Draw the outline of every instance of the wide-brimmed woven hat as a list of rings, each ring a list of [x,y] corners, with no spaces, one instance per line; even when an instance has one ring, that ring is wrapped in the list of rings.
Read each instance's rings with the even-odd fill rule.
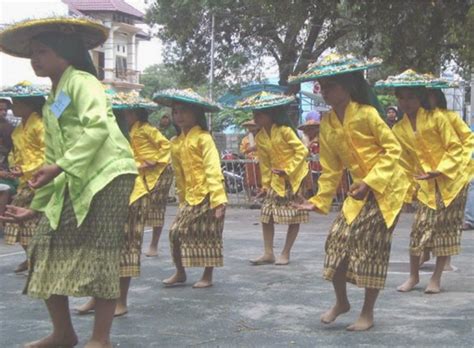
[[[153,99],[156,103],[166,106],[171,107],[176,103],[186,103],[191,104],[197,106],[201,108],[206,112],[217,112],[221,109],[219,105],[213,102],[207,98],[203,97],[191,89],[169,89],[160,91],[154,94]]]
[[[262,91],[237,102],[236,107],[237,109],[248,110],[258,110],[272,108],[287,105],[295,101],[295,97],[291,96],[280,94]]]
[[[30,97],[47,96],[50,92],[50,87],[42,85],[35,85],[28,81],[22,81],[15,85],[2,88],[0,91],[0,97],[17,98],[26,97]]]
[[[241,124],[242,127],[257,127],[257,125],[254,121],[253,119],[246,121]]]
[[[53,17],[37,19],[31,19],[12,24],[0,31],[0,50],[10,55],[27,58],[31,57],[31,40],[39,34],[47,32],[55,32],[69,34],[78,34],[82,39],[86,49],[91,49],[100,45],[106,41],[109,33],[109,29],[97,21],[87,17],[78,16],[74,17]]]
[[[420,87],[435,88],[435,86],[439,86],[443,85],[443,81],[431,74],[424,74],[418,73],[412,69],[408,69],[401,73],[401,74],[389,76],[384,80],[380,80],[375,83],[375,88],[386,88],[409,87]]]
[[[113,109],[121,110],[130,109],[136,109],[143,108],[149,110],[154,110],[159,106],[151,100],[140,96],[137,91],[123,92],[116,92],[111,89],[107,89],[106,93],[109,97],[111,101]]]
[[[304,123],[299,126],[298,125],[298,129],[303,130],[305,128],[309,127],[320,126],[320,121],[315,120],[311,119],[309,120],[308,120]]]
[[[296,84],[308,81],[313,81],[320,78],[362,70],[378,67],[382,64],[382,59],[378,58],[362,59],[357,58],[352,55],[341,55],[334,53],[326,56],[314,63],[310,64],[307,70],[300,74],[294,76],[290,76],[288,80],[289,84]]]

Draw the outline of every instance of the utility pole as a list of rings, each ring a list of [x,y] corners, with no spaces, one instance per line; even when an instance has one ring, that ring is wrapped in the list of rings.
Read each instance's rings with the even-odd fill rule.
[[[214,62],[215,40],[215,17],[214,13],[212,13],[211,20],[211,43],[210,62],[210,66],[209,87],[209,98],[212,102],[213,100],[213,95],[214,73]],[[212,126],[211,113],[209,113],[208,120],[209,129],[212,130]]]

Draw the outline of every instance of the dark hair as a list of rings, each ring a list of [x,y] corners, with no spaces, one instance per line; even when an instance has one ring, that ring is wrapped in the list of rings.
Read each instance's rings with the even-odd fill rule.
[[[7,104],[7,109],[10,109],[11,107],[11,101],[7,99],[1,98],[0,99],[0,103],[4,103]]]
[[[19,102],[24,104],[28,106],[35,112],[42,116],[42,109],[46,101],[45,97],[39,96],[33,96],[29,97],[12,97],[13,102]]]
[[[130,141],[129,132],[129,128],[126,120],[124,116],[122,111],[116,109],[112,111],[114,115],[118,126],[122,133],[128,141]]]
[[[364,76],[362,71],[356,71],[352,72],[339,74],[324,78],[333,81],[344,88],[350,94],[351,100],[361,104],[369,105],[374,107],[382,117],[384,113],[383,109],[379,102],[377,97],[368,83]]]
[[[429,103],[428,96],[428,90],[424,87],[419,86],[421,87],[401,87],[395,88],[395,96],[399,97],[402,90],[406,90],[414,94],[418,99],[419,100],[422,107],[427,110],[431,110],[432,109]]]
[[[268,114],[272,119],[274,123],[278,126],[287,126],[291,128],[297,134],[298,134],[295,126],[291,120],[288,114],[288,106],[276,106],[278,107],[274,107],[263,109],[261,111]]]
[[[435,99],[436,108],[447,109],[447,101],[445,95],[441,89],[430,89],[427,94],[431,94]]]
[[[75,68],[79,70],[85,71],[97,77],[97,72],[88,51],[85,47],[83,40],[77,33],[67,34],[59,32],[44,32],[34,37],[34,39],[51,48],[58,55],[70,63]]]
[[[148,117],[149,117],[149,113],[147,109],[143,108],[136,108],[138,109],[134,109],[135,113],[136,114],[138,119],[140,122],[144,122],[148,123],[149,122]]]

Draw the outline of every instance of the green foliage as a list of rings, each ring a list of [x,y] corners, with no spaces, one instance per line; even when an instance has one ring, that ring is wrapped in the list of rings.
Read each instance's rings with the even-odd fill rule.
[[[234,125],[239,126],[244,122],[248,120],[252,119],[252,112],[248,111],[237,110],[231,109],[224,109],[212,117],[212,127],[213,131],[222,131],[228,127]]]
[[[377,95],[379,101],[384,111],[390,106],[396,106],[397,104],[397,100],[395,96],[391,94],[380,94],[382,95]]]

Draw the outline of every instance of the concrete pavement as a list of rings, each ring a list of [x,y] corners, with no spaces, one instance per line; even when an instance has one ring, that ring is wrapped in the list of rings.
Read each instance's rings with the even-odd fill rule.
[[[472,347],[474,340],[474,230],[463,233],[463,254],[452,258],[457,271],[445,273],[442,285],[444,291],[438,295],[425,295],[423,291],[433,264],[427,266],[421,276],[421,283],[415,291],[406,294],[398,293],[395,289],[408,275],[408,241],[413,214],[402,214],[393,238],[391,262],[386,288],[381,294],[376,307],[375,327],[368,332],[348,333],[344,328],[356,319],[363,300],[363,290],[348,284],[348,291],[353,310],[331,325],[322,325],[318,316],[334,302],[332,285],[321,278],[324,255],[324,241],[335,213],[325,216],[312,214],[309,224],[303,225],[293,250],[290,266],[250,266],[247,260],[260,254],[262,250],[261,227],[258,222],[259,210],[228,208],[225,229],[225,267],[216,270],[213,288],[195,290],[190,287],[199,277],[202,269],[189,269],[187,286],[175,288],[163,288],[160,281],[172,273],[174,268],[169,255],[167,231],[177,210],[169,206],[165,228],[160,245],[160,258],[143,258],[142,276],[132,281],[129,299],[129,314],[114,320],[112,338],[115,347],[326,347],[363,346]],[[22,344],[50,333],[50,324],[45,306],[41,301],[20,295],[26,277],[11,272],[24,257],[21,248],[0,245],[0,347],[18,347]],[[93,316],[72,316],[82,347],[91,331]],[[284,226],[278,226],[275,240],[276,250],[281,250],[285,236]],[[71,308],[81,304],[85,299],[71,299]],[[150,233],[145,233],[144,249],[150,238]]]

